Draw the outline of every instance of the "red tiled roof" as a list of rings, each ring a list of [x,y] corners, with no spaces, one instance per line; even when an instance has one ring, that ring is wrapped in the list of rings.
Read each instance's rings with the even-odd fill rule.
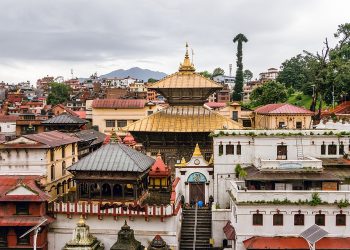
[[[54,109],[55,107],[59,107],[63,109],[68,113],[74,116],[77,116],[78,118],[78,114],[77,114],[72,110],[67,107],[66,107],[62,104],[58,104],[53,107],[51,108]]]
[[[93,101],[92,106],[94,108],[110,108],[129,109],[135,109],[144,108],[146,103],[146,100],[142,99],[97,99]]]
[[[16,122],[18,118],[18,116],[14,115],[0,115],[0,122]]]
[[[308,244],[306,240],[300,237],[261,237],[255,236],[248,239],[243,242],[247,250],[266,249],[288,249],[309,250]],[[341,238],[339,237],[325,237],[316,243],[316,249],[319,250],[325,249],[344,250],[350,250],[350,237]]]
[[[264,106],[259,107],[256,109],[255,110],[256,113],[261,114],[298,114],[311,115],[315,114],[311,111],[304,108],[285,103],[281,103],[277,104],[268,104]]]
[[[0,201],[44,201],[49,200],[50,196],[38,187],[36,181],[40,180],[41,176],[16,176],[10,175],[12,176],[5,175],[7,176],[0,176]],[[5,195],[9,192],[20,186],[23,186],[28,189],[37,194],[38,195]]]
[[[36,134],[23,135],[23,137],[24,137],[31,140],[39,142],[48,146],[49,147],[55,147],[68,144],[73,143],[80,141],[80,139],[74,136],[69,136],[69,135],[62,132],[56,131],[52,131],[48,132],[44,132]]]
[[[47,221],[43,224],[46,225],[51,223],[55,220],[54,219],[48,216],[19,216],[18,215],[14,216],[0,217],[0,225],[2,226],[11,227],[22,226],[26,226],[31,227],[37,225],[45,219],[47,219]]]
[[[209,103],[205,103],[205,105],[211,108],[221,108],[226,107],[226,103],[214,102],[207,102]]]
[[[86,111],[74,111],[78,116],[78,117],[82,119],[86,119]]]
[[[149,171],[149,176],[152,177],[159,176],[157,177],[163,176],[161,177],[166,177],[170,175],[170,168],[167,166],[165,164],[160,154],[158,154],[156,160],[152,166],[150,172]]]

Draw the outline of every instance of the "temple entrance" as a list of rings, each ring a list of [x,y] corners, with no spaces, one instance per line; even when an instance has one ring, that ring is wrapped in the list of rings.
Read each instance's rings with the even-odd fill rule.
[[[206,202],[205,198],[205,187],[207,180],[205,176],[202,173],[196,172],[194,173],[193,173],[188,177],[189,189],[189,201],[192,202],[203,201],[204,204]]]
[[[199,201],[203,201],[205,204],[205,183],[191,183],[190,186],[190,201],[195,201],[195,202]]]

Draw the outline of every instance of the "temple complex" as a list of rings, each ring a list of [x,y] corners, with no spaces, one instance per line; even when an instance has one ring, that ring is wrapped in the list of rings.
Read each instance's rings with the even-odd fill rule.
[[[208,137],[211,132],[217,129],[238,129],[242,127],[239,123],[203,106],[209,96],[216,91],[222,89],[223,86],[195,72],[195,69],[189,58],[188,51],[188,46],[186,43],[186,52],[184,61],[180,66],[179,71],[166,77],[150,86],[149,89],[156,91],[166,98],[170,106],[129,125],[125,129],[134,136],[136,141],[143,144],[147,153],[155,157],[160,150],[164,157],[166,165],[173,167],[177,160],[184,156],[188,161],[191,156],[190,152],[198,142],[201,147],[205,158],[209,160],[212,153],[212,138]]]

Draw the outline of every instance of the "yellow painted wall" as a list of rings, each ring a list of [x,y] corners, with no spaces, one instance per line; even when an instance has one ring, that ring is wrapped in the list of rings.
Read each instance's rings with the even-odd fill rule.
[[[255,116],[255,128],[258,129],[278,129],[279,127],[279,122],[283,122],[286,126],[285,130],[286,129],[296,129],[296,123],[298,122],[302,122],[302,129],[309,129],[312,127],[311,120],[312,122],[311,116],[303,115],[279,115],[273,116],[275,115],[268,115],[270,116],[257,114]]]

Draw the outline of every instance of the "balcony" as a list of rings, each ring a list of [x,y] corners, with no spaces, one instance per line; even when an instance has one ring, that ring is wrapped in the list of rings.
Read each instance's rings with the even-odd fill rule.
[[[307,156],[301,160],[297,159],[291,160],[287,160],[283,158],[281,158],[274,160],[257,159],[254,165],[259,167],[257,168],[264,169],[277,169],[281,170],[302,169],[322,169],[322,161],[313,157]]]
[[[228,190],[230,193],[232,199],[237,203],[265,203],[273,203],[286,201],[285,204],[292,203],[298,203],[302,202],[311,201],[313,194],[317,193],[322,202],[332,204],[341,201],[350,200],[350,191],[333,191],[311,190],[247,190],[244,186],[244,182],[240,181],[235,181],[231,180],[228,186]]]

